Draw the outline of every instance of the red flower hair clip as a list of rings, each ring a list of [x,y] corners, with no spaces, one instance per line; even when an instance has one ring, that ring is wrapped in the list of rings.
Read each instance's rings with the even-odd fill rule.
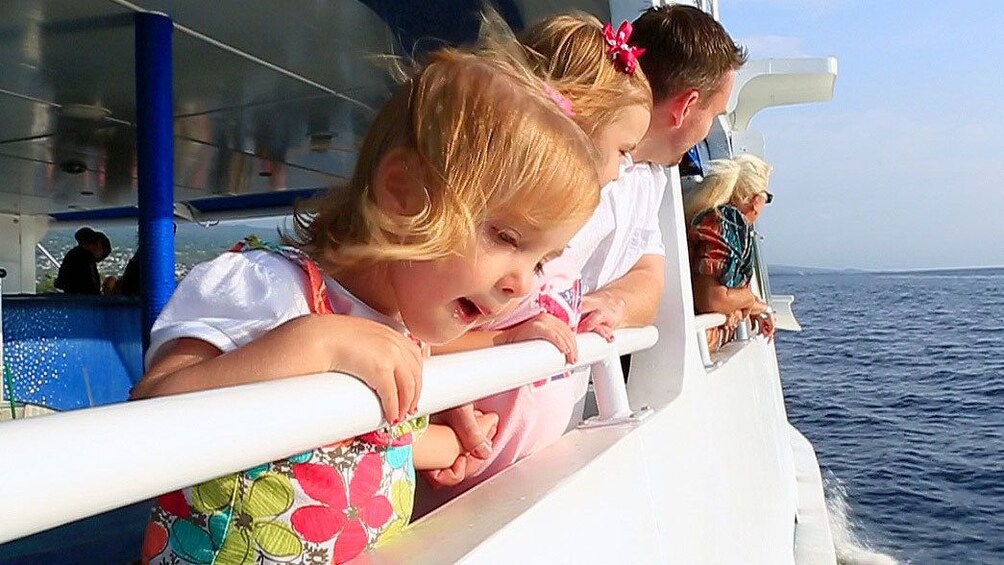
[[[621,71],[629,75],[634,75],[638,65],[638,59],[645,52],[645,48],[634,47],[628,43],[634,27],[630,22],[624,21],[615,33],[611,23],[604,24],[603,31],[604,39],[608,46],[607,52]]]

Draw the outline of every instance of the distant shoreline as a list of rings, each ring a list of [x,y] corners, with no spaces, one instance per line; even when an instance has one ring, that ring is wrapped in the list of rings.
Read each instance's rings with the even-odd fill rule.
[[[989,275],[1004,274],[1004,266],[962,267],[948,268],[905,269],[899,270],[883,269],[869,270],[852,268],[842,269],[836,269],[813,267],[805,267],[785,265],[769,266],[769,275],[774,276],[797,276],[820,275],[949,275],[978,274]]]

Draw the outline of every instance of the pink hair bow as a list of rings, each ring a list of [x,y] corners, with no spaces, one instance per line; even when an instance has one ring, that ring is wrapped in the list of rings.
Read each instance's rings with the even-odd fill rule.
[[[549,84],[544,83],[543,87],[545,92],[559,107],[566,116],[574,118],[575,114],[571,100],[562,94],[555,88]]]
[[[616,32],[610,23],[605,24],[603,28],[603,34],[608,47],[608,52],[614,63],[620,66],[620,70],[629,75],[634,75],[638,65],[638,59],[645,52],[645,48],[634,47],[628,43],[634,27],[630,22],[624,20]]]

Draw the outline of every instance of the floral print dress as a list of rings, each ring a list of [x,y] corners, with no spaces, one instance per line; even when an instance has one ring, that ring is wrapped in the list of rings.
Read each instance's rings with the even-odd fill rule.
[[[342,563],[400,532],[409,522],[413,509],[415,476],[411,443],[427,428],[428,418],[420,418],[386,429],[228,475],[158,497],[148,525],[143,548],[143,562],[155,565],[222,564],[317,564]],[[334,313],[320,268],[302,252],[249,239],[235,246],[234,251],[267,249],[281,254],[302,267],[309,282],[312,313]]]

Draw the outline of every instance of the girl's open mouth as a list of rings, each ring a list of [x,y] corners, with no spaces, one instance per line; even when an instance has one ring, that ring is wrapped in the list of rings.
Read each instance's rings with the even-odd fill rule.
[[[472,323],[484,314],[477,304],[466,298],[460,298],[457,300],[458,306],[457,311],[459,319],[466,324]]]

